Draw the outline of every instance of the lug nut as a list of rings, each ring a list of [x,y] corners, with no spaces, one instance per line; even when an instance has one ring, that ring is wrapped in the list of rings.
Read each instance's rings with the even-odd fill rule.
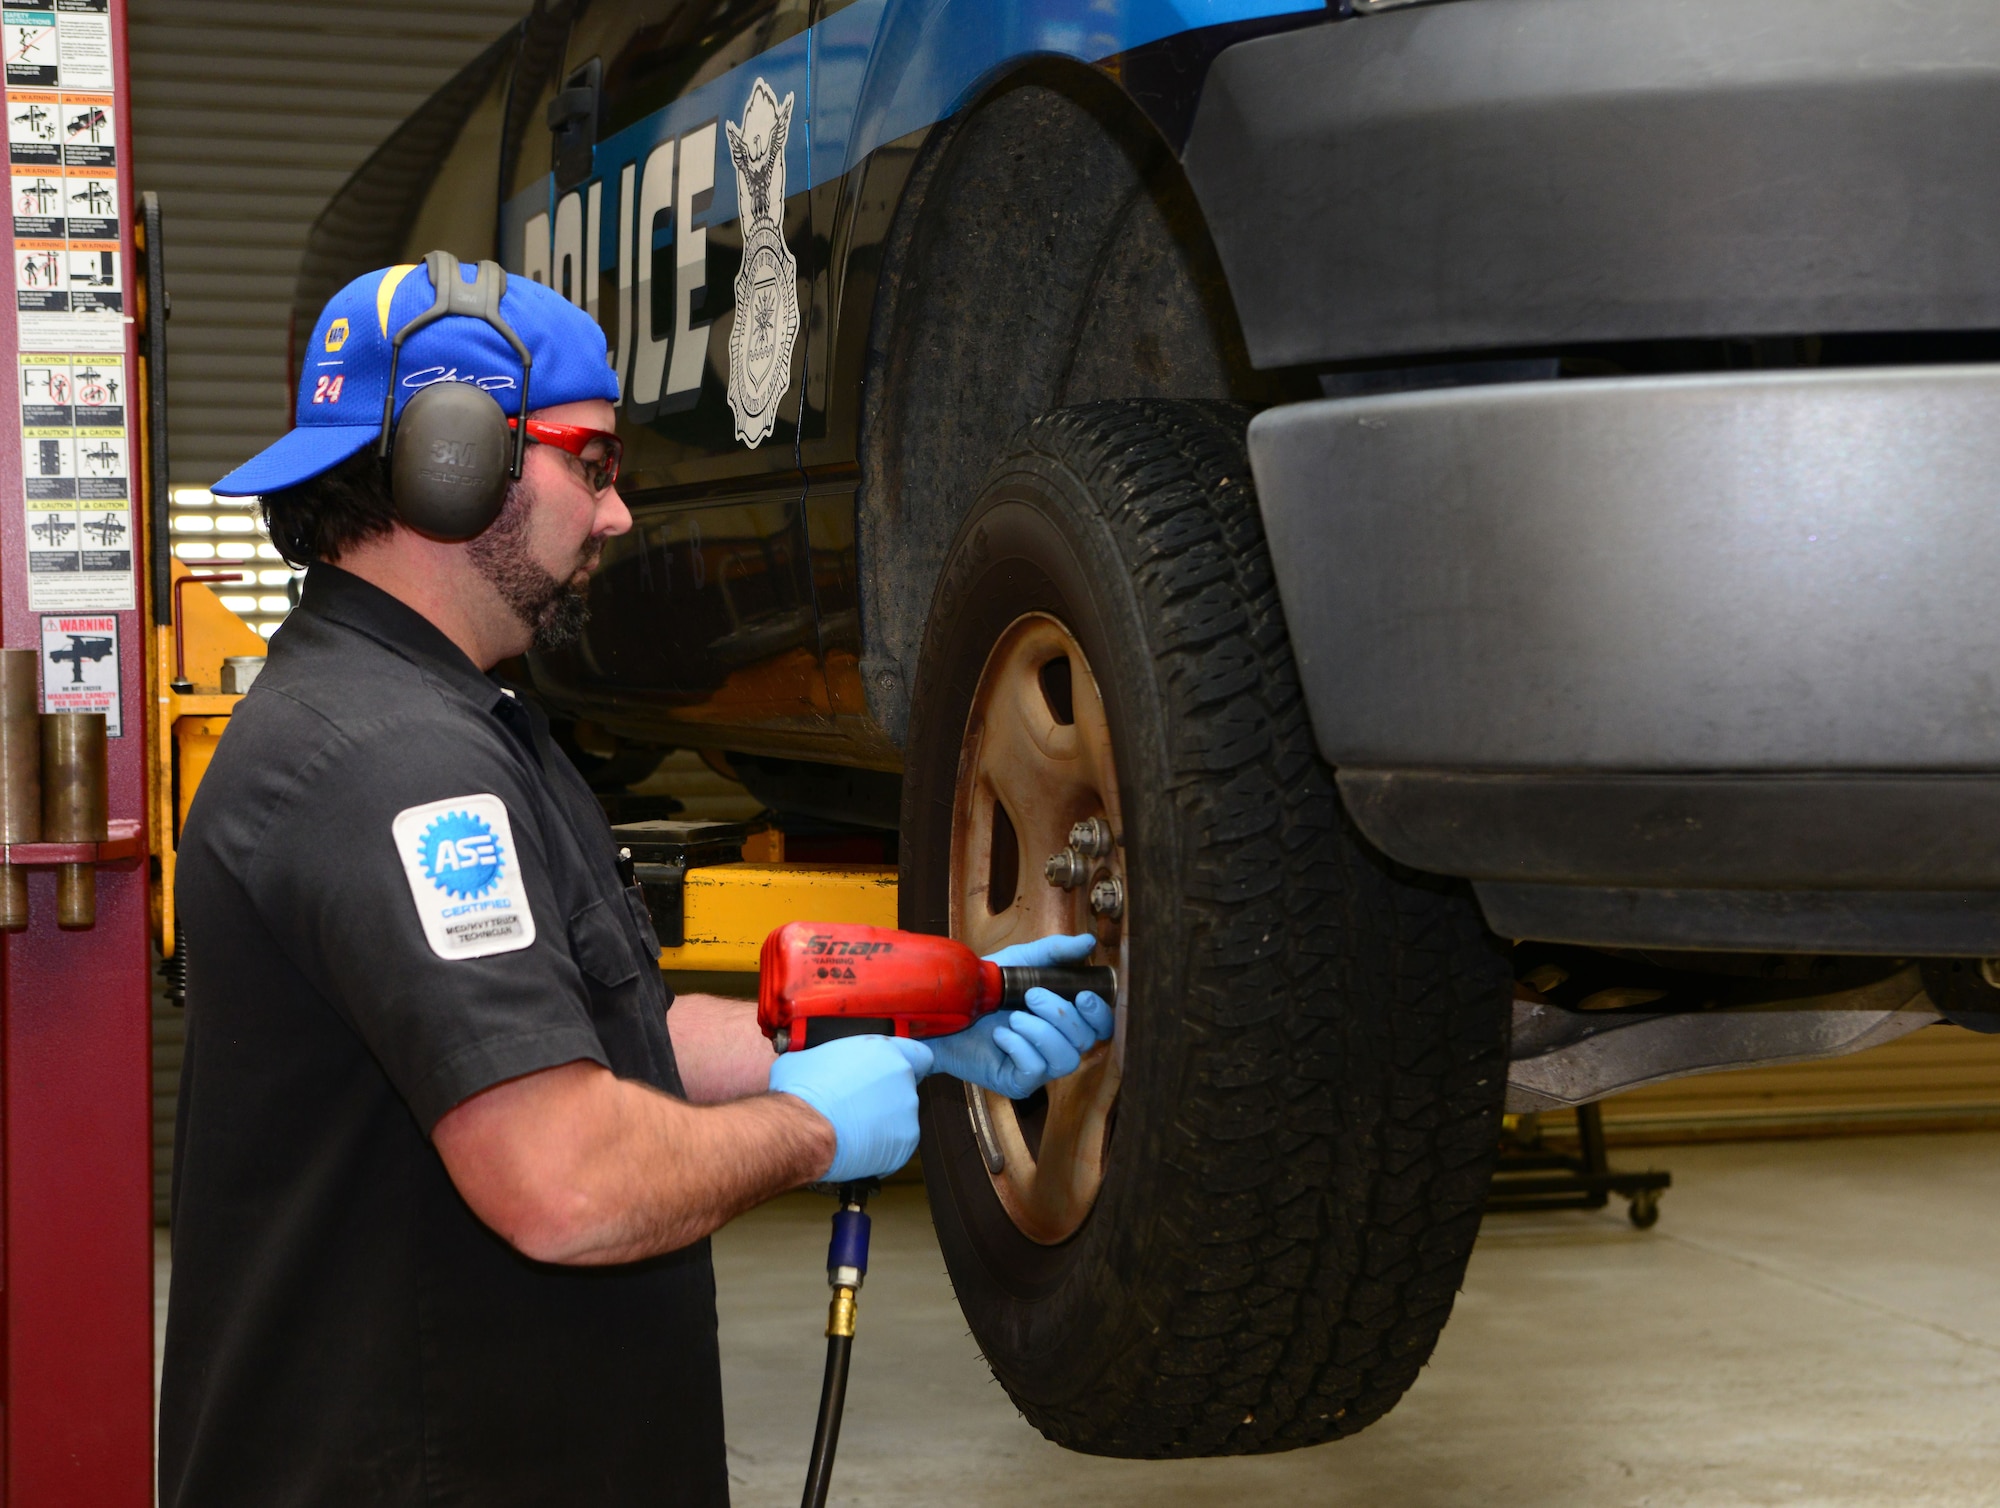
[[[1102,858],[1110,855],[1115,847],[1114,836],[1107,821],[1100,817],[1093,816],[1074,825],[1069,836],[1070,847],[1085,856]]]
[[[1124,906],[1124,896],[1122,883],[1117,877],[1107,876],[1094,884],[1088,897],[1092,914],[1114,920],[1121,918]]]
[[[1089,871],[1089,861],[1074,848],[1067,848],[1047,859],[1043,873],[1049,884],[1067,890],[1075,889],[1086,882]]]

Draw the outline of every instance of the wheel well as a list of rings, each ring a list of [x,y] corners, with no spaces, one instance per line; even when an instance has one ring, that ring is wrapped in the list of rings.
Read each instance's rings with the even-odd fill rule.
[[[1105,398],[1232,399],[1267,403],[1279,395],[1274,380],[1252,371],[1220,264],[1179,162],[1134,104],[1094,70],[1039,64],[1009,76],[932,136],[916,165],[887,245],[872,321],[863,410],[859,517],[865,682],[871,713],[900,747],[908,730],[909,686],[940,564],[993,459],[1023,423],[1055,408]]]

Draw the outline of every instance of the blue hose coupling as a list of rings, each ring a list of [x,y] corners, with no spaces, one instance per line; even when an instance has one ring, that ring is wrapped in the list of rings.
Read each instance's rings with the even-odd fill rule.
[[[847,1204],[834,1215],[827,1265],[830,1284],[858,1289],[867,1270],[871,1219],[857,1204]]]
[[[835,1212],[828,1256],[828,1279],[833,1292],[827,1331],[828,1337],[852,1339],[855,1328],[857,1294],[867,1270],[870,1223],[864,1204],[874,1185],[870,1183],[844,1185],[840,1191],[840,1208]]]

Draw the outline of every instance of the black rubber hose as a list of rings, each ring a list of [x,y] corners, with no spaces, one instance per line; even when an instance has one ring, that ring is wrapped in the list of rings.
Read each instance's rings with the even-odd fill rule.
[[[852,1336],[833,1336],[829,1339],[818,1419],[802,1501],[802,1508],[825,1508],[841,1424],[853,1340]]]

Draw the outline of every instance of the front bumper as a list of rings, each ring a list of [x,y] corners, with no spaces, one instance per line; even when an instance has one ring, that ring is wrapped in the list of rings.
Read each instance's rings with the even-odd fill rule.
[[[1627,945],[2000,954],[2000,382],[2000,365],[1513,384],[1306,403],[1268,411],[1251,424],[1250,448],[1279,584],[1317,739],[1362,830],[1391,857],[1423,869],[1474,878],[1496,929],[1511,935]]]
[[[1418,354],[1707,337],[2000,328],[2000,6],[1974,0],[1467,0],[1376,14],[1239,44],[1222,52],[1209,72],[1185,152],[1185,166],[1220,255],[1253,360],[1267,368]]]

